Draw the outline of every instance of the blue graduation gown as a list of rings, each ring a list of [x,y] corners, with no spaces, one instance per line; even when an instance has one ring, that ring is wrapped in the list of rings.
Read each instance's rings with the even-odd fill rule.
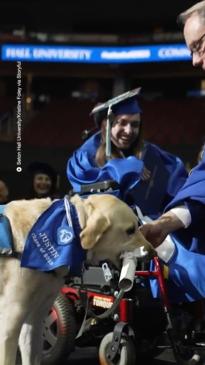
[[[175,244],[175,252],[173,256],[167,264],[169,269],[168,286],[170,300],[174,302],[195,301],[205,297],[205,230],[204,226],[205,220],[205,155],[203,160],[193,169],[183,187],[178,192],[175,197],[166,208],[166,211],[172,208],[183,204],[187,205],[191,214],[192,222],[188,228],[179,230],[172,234]],[[154,283],[152,283],[153,294],[156,293],[154,289]]]
[[[73,153],[72,157],[68,160],[67,169],[67,176],[75,192],[80,192],[81,185],[94,183],[107,180],[113,180],[120,184],[120,198],[129,204],[132,199],[132,205],[136,204],[140,206],[136,196],[136,191],[144,165],[143,160],[139,160],[134,156],[130,156],[126,158],[118,158],[110,160],[102,167],[97,167],[95,160],[96,152],[100,144],[101,137],[101,133],[98,132],[90,138],[77,150]],[[151,154],[161,161],[165,166],[169,176],[166,190],[164,193],[164,203],[160,211],[154,212],[159,215],[169,201],[174,197],[176,193],[186,180],[187,174],[185,167],[181,160],[175,156],[169,153],[164,151],[155,145],[150,143],[146,142],[145,146],[151,148]],[[146,212],[147,215],[150,212]]]

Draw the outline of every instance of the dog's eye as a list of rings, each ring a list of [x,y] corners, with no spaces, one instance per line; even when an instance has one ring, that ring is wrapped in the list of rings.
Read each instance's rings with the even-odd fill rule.
[[[130,227],[126,230],[126,233],[129,235],[131,235],[135,233],[135,226],[134,225]]]

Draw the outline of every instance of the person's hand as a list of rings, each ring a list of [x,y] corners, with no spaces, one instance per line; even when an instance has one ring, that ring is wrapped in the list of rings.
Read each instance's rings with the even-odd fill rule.
[[[157,220],[150,223],[145,224],[139,227],[139,229],[148,242],[150,242],[153,247],[155,248],[159,246],[165,239],[168,233],[166,229],[164,229],[163,225],[162,225],[160,220]]]
[[[167,235],[181,228],[184,228],[182,221],[171,211],[164,214],[158,219],[149,223],[142,225],[139,229],[144,236],[147,240],[147,241],[151,243],[154,248],[158,247],[165,239]]]
[[[149,170],[144,166],[143,170],[142,171],[140,176],[141,180],[146,181],[150,179],[151,174],[150,170]]]

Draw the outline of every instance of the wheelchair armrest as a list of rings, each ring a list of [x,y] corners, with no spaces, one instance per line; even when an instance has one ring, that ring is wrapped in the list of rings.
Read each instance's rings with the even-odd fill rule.
[[[104,192],[108,190],[114,190],[119,189],[119,184],[113,180],[108,180],[104,181],[101,181],[96,183],[83,185],[82,184],[81,189],[80,193],[82,194],[89,193],[95,193]]]

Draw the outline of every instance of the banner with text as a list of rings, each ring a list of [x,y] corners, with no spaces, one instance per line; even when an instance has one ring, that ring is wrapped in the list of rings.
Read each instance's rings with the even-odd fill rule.
[[[190,52],[185,44],[169,44],[153,45],[124,47],[109,47],[71,46],[35,45],[22,44],[6,44],[1,46],[1,61],[44,62],[78,63],[99,63],[103,64],[122,63],[167,62],[180,61],[190,61],[191,59]]]

